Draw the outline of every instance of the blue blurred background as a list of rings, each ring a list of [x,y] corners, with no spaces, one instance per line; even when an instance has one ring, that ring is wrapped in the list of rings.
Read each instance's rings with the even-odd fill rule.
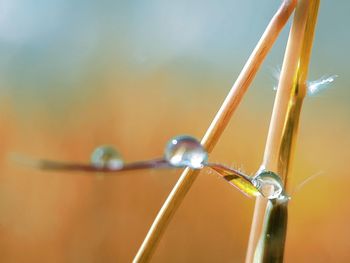
[[[181,170],[160,170],[136,172],[105,178],[81,174],[47,173],[21,166],[7,159],[12,152],[60,160],[87,161],[96,145],[115,144],[127,161],[138,160],[161,156],[167,139],[178,134],[190,134],[200,138],[204,133],[280,2],[276,0],[218,1],[164,1],[158,0],[136,1],[0,0],[0,262],[130,262],[135,254],[163,202],[175,183]],[[293,187],[286,252],[286,262],[350,262],[348,222],[350,213],[348,201],[350,138],[349,73],[349,1],[322,0],[310,69],[310,81],[332,73],[339,76],[327,90],[306,99],[302,114],[299,138],[292,173]],[[206,169],[201,174],[171,223],[154,257],[152,262],[244,262],[254,204],[254,200],[246,197]],[[260,165],[275,93],[273,72],[281,66],[290,22],[267,58],[251,88],[209,160],[240,168],[252,175]],[[320,175],[299,190],[297,185],[316,173]]]

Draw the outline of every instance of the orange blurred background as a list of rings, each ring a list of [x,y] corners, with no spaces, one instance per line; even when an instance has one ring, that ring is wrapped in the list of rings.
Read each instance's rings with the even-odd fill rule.
[[[0,6],[0,137],[0,262],[131,262],[159,209],[180,175],[181,170],[155,170],[128,172],[109,177],[72,173],[42,172],[11,161],[11,153],[18,153],[37,158],[88,162],[94,147],[103,144],[114,144],[127,162],[161,156],[167,139],[179,134],[188,134],[201,138],[278,5],[280,1],[179,1],[168,3],[158,0],[121,3],[86,1],[35,1],[3,0]],[[350,138],[348,53],[346,49],[350,43],[347,31],[349,2],[324,0],[321,6],[310,73],[310,80],[329,74],[339,75],[334,84],[320,94],[306,99],[302,114],[299,138],[291,176],[293,184],[285,262],[350,262],[350,230],[348,222],[350,207],[348,201]],[[151,262],[244,262],[254,202],[208,170],[203,170],[167,230]],[[274,98],[272,70],[281,64],[288,32],[287,28],[282,34],[212,154],[210,160],[240,168],[250,174],[254,174],[261,161]],[[298,190],[298,185],[315,174],[320,174]]]

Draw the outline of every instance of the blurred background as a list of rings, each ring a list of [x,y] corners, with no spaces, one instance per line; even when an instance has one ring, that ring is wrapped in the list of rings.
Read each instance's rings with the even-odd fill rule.
[[[216,1],[181,0],[177,1],[136,1],[0,0],[0,262],[131,262],[159,209],[180,175],[181,170],[156,170],[129,172],[110,177],[74,173],[42,172],[9,160],[10,153],[18,153],[37,158],[88,162],[94,147],[103,144],[114,144],[127,162],[161,156],[167,139],[179,134],[188,134],[201,138],[280,2],[276,0]],[[349,226],[350,206],[348,201],[350,138],[349,105],[350,91],[349,56],[348,12],[350,5],[348,1],[322,0],[310,71],[310,81],[332,73],[339,76],[328,89],[312,97],[306,98],[302,113],[300,131],[292,173],[292,195],[285,262],[350,262],[350,230]],[[151,262],[244,262],[255,199],[247,198],[209,171],[203,170],[167,230]],[[281,65],[289,28],[288,24],[264,64],[209,160],[240,168],[249,174],[254,174],[261,162],[275,93],[273,73]],[[298,190],[298,185],[315,174],[319,175]]]

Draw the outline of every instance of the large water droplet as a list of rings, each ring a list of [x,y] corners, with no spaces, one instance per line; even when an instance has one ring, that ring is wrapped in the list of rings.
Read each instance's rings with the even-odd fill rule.
[[[104,146],[100,146],[94,150],[91,156],[91,164],[96,167],[99,168],[105,168],[118,169],[123,167],[123,161],[118,151],[112,146],[106,145],[102,145]]]
[[[207,163],[208,157],[207,151],[203,147],[198,140],[190,136],[178,136],[171,139],[167,144],[165,150],[164,156],[167,161],[172,165],[178,167],[185,167],[187,166],[194,169],[199,169],[203,167]]]
[[[255,186],[264,197],[269,199],[273,199],[280,198],[283,194],[283,184],[279,176],[271,171],[267,171],[263,170],[264,171],[258,172],[258,173],[253,179],[252,181]]]

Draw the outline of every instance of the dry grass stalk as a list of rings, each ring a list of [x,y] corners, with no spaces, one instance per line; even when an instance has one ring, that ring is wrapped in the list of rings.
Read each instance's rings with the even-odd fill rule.
[[[319,4],[319,0],[300,0],[297,6],[294,21],[291,30],[288,42],[272,116],[264,155],[263,166],[267,169],[275,172],[280,175],[286,188],[288,189],[288,176],[291,160],[293,155],[302,103],[306,93],[306,82],[314,33],[316,24]],[[256,202],[247,254],[246,262],[283,262],[284,244],[286,235],[287,223],[287,206],[288,202],[268,202],[259,197]]]
[[[234,84],[203,138],[201,142],[209,152],[212,150],[228,123],[233,113],[238,106],[243,96],[250,85],[264,59],[295,8],[296,0],[285,0],[270,22],[260,40],[250,56],[238,78]],[[186,168],[160,210],[133,261],[134,262],[148,262],[153,254],[160,239],[171,219],[195,180],[199,172]]]

